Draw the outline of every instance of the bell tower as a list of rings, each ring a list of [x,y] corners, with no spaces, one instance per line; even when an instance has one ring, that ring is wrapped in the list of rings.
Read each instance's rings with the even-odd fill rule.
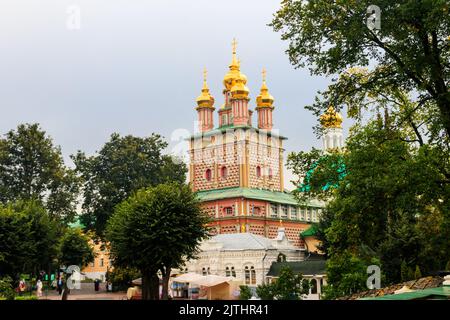
[[[200,96],[197,97],[196,101],[198,106],[196,108],[198,114],[199,130],[201,132],[209,131],[213,129],[214,125],[213,118],[213,113],[215,109],[213,105],[214,105],[214,99],[210,94],[206,79],[207,75],[206,67],[203,72],[203,85]]]

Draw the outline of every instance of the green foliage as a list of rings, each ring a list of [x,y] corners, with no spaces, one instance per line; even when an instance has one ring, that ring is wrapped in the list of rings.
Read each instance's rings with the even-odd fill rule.
[[[187,170],[185,164],[162,153],[167,144],[159,135],[155,134],[145,138],[135,137],[130,135],[122,137],[115,132],[97,154],[89,157],[80,151],[72,157],[76,165],[77,170],[83,182],[83,197],[84,195],[82,222],[88,229],[95,231],[97,235],[103,236],[107,221],[114,211],[115,206],[130,196],[139,189],[169,181],[184,182]]]
[[[401,282],[404,282],[409,281],[414,279],[414,273],[412,269],[412,268],[407,265],[406,261],[403,260],[401,264],[401,272],[400,270],[401,278]]]
[[[61,264],[67,267],[71,265],[76,265],[82,267],[88,265],[88,263],[93,262],[95,257],[94,255],[93,248],[90,243],[91,239],[87,235],[83,234],[82,230],[78,228],[67,228],[64,233],[60,240],[59,249],[59,254],[58,259]]]
[[[36,200],[46,208],[52,218],[68,223],[73,221],[76,210],[76,201],[78,193],[78,181],[73,171],[66,167],[59,147],[55,147],[50,137],[46,135],[45,131],[41,130],[38,124],[21,124],[14,130],[9,131],[4,139],[0,139],[0,182],[0,202],[5,203],[20,200]]]
[[[448,1],[403,1],[380,0],[375,3],[370,0],[355,1],[351,0],[333,1],[324,0],[308,1],[284,0],[275,15],[271,24],[275,31],[281,32],[281,38],[289,42],[288,54],[291,62],[295,67],[309,66],[312,74],[319,75],[342,74],[324,95],[324,100],[317,99],[316,104],[311,108],[317,115],[331,104],[338,106],[348,104],[351,116],[360,117],[359,111],[365,108],[373,92],[384,94],[391,88],[405,92],[417,92],[420,101],[417,110],[429,110],[428,102],[437,107],[437,122],[450,138],[450,93],[448,87],[450,71],[450,51],[448,43],[450,20]],[[381,9],[381,29],[372,30],[367,26],[368,15],[367,10],[369,6],[375,4]],[[347,67],[366,66],[372,68],[362,75],[353,68],[347,71]]]
[[[256,291],[256,293],[261,300],[274,300],[275,294],[274,290],[276,289],[272,283],[268,284],[264,283],[262,284],[257,286]]]
[[[208,231],[205,225],[209,220],[207,216],[201,210],[199,201],[189,186],[177,183],[168,183],[140,190],[117,206],[115,212],[108,222],[106,237],[111,245],[111,256],[114,260],[114,265],[136,268],[140,270],[144,278],[149,275],[155,275],[159,269],[165,278],[170,273],[171,268],[179,267],[187,260],[194,257],[199,248],[200,241],[208,236]]]
[[[19,273],[35,273],[39,270],[46,269],[56,256],[57,250],[56,245],[58,234],[58,225],[36,201],[19,201],[5,206],[0,206],[0,275],[9,275],[15,278]]]
[[[249,287],[245,285],[241,285],[240,287],[240,291],[239,300],[249,300],[252,296],[252,295],[251,291]]]
[[[121,267],[119,266],[115,267],[112,271],[108,272],[106,277],[108,282],[109,281],[113,284],[114,288],[125,289],[123,290],[127,289],[133,280],[141,277],[141,275],[140,271],[134,268]]]
[[[416,267],[414,274],[414,279],[417,279],[415,280],[422,278],[422,274],[421,273],[420,268],[417,264]]]
[[[407,127],[390,125],[398,122],[399,114],[391,114],[388,119],[371,121],[365,126],[357,125],[353,127],[345,150],[338,154],[326,155],[332,159],[338,156],[345,165],[346,174],[327,195],[329,201],[318,225],[318,235],[328,256],[345,267],[345,261],[339,258],[344,250],[348,250],[355,256],[367,261],[368,257],[379,259],[382,266],[382,272],[387,284],[399,282],[406,277],[400,270],[403,259],[411,270],[407,272],[408,280],[414,278],[414,269],[416,265],[420,266],[422,272],[426,273],[443,268],[450,254],[450,219],[449,213],[450,186],[444,173],[450,168],[448,155],[436,144],[415,144],[410,142],[410,132]],[[314,197],[322,192],[321,186],[327,179],[327,169],[320,168],[318,176],[314,177],[316,170],[312,174],[311,180],[317,179],[323,183],[313,184],[310,190],[303,193],[300,197]],[[309,159],[301,154],[292,154],[291,159],[296,158],[292,165],[305,162]],[[341,280],[328,277],[330,285],[338,287]],[[332,173],[334,161],[328,163],[331,180],[336,175]],[[351,291],[335,289],[338,295]],[[352,292],[364,288],[361,286],[354,286]],[[358,283],[358,277],[349,277]],[[305,172],[304,168],[297,172]],[[300,176],[296,183],[300,184]]]
[[[258,296],[263,300],[301,300],[303,295],[309,294],[310,285],[309,281],[303,278],[301,274],[296,274],[288,267],[283,267],[280,272],[278,279],[270,284],[263,284],[258,286],[256,290]]]
[[[15,292],[13,286],[13,281],[11,277],[7,276],[6,277],[0,278],[0,299],[3,298],[6,300],[14,300],[15,294]]]
[[[368,276],[366,272],[368,264],[380,264],[375,261],[366,262],[356,255],[347,250],[345,250],[337,254],[333,254],[327,261],[327,285],[323,289],[324,299],[335,299],[338,297],[352,294],[360,291],[367,290],[366,283]]]
[[[16,300],[24,301],[27,300],[38,300],[38,297],[34,295],[30,295],[28,296],[17,296],[13,299]]]

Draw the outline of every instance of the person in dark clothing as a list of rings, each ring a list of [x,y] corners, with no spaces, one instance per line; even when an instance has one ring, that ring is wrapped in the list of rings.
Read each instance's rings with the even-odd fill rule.
[[[100,281],[97,279],[95,279],[94,283],[95,291],[97,292],[99,291]]]
[[[58,276],[57,285],[57,289],[59,294],[61,295],[63,290],[63,280],[61,275]]]

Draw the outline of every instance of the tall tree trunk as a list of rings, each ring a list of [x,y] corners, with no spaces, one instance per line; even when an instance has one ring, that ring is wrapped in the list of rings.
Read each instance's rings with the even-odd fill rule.
[[[163,276],[162,281],[162,300],[168,300],[169,278],[170,280],[171,268],[169,267],[164,270],[161,271]]]
[[[159,278],[156,271],[144,270],[142,272],[142,299],[145,300],[159,300]]]
[[[62,296],[62,300],[68,300],[68,295],[69,297],[70,290],[67,285],[67,281],[65,278],[63,282],[64,283],[63,288]]]

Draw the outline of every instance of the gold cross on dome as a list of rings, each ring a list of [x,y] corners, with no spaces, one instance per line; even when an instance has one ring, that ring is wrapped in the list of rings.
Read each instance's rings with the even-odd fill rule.
[[[233,54],[234,53],[236,53],[237,42],[235,38],[233,38],[232,45]]]
[[[265,68],[263,68],[262,73],[262,80],[265,81],[266,81],[266,76],[267,72]]]
[[[205,67],[203,70],[203,79],[206,83],[207,75],[207,70]]]

